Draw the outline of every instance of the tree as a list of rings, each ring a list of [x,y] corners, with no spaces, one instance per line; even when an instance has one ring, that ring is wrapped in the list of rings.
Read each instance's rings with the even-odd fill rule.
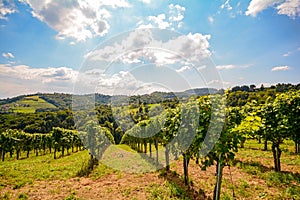
[[[257,138],[259,141],[262,136],[263,131],[262,128],[262,123],[260,107],[256,101],[251,101],[253,102],[248,102],[240,111],[241,122],[238,126],[234,127],[232,131],[233,131],[241,135],[241,148],[244,148],[244,142],[245,142],[247,138]]]
[[[289,124],[290,115],[289,102],[289,95],[285,93],[280,93],[282,94],[277,94],[274,102],[269,99],[263,107],[263,125],[267,136],[272,143],[272,149],[274,164],[275,171],[277,172],[281,171],[281,167],[280,160],[282,151],[280,148],[280,144],[282,144],[284,140],[290,137],[291,133],[289,129],[293,129]],[[291,125],[294,126],[294,124]]]
[[[290,134],[290,138],[295,142],[295,153],[299,153],[300,151],[300,126],[299,128],[300,120],[300,91],[289,91],[289,92],[282,94],[278,95],[277,108],[280,112],[281,121],[282,127],[288,128],[287,129],[286,137],[288,137],[288,134]]]
[[[254,92],[256,87],[254,84],[251,84],[250,87],[250,91]]]
[[[241,87],[240,86],[236,86],[231,89],[232,92],[241,91]]]
[[[289,130],[290,130],[292,135],[291,137],[292,139],[295,143],[295,153],[300,153],[300,125],[299,127],[300,121],[300,91],[298,90],[297,92],[293,92],[293,91],[288,94],[288,102],[287,100],[288,106],[288,122],[287,122]]]
[[[215,143],[212,149],[201,157],[201,168],[204,170],[209,166],[216,164],[216,182],[214,192],[214,199],[219,199],[220,197],[223,169],[225,165],[229,165],[234,158],[235,154],[238,150],[238,145],[241,139],[240,135],[235,133],[233,129],[241,123],[241,118],[238,107],[233,107],[225,108],[224,98],[220,97],[214,97],[211,104],[213,107],[211,112],[214,120],[211,121],[207,134],[209,133],[209,140],[205,142],[207,144],[204,144],[207,148]],[[221,133],[218,133],[218,130],[221,130]]]
[[[85,127],[85,131],[87,135],[87,140],[83,143],[87,146],[85,147],[90,151],[89,170],[93,170],[94,165],[98,163],[99,159],[103,156],[103,154],[110,144],[114,144],[114,140],[113,136],[110,131],[106,128],[105,127],[101,127],[98,123],[92,120],[91,120],[89,121],[88,121]]]
[[[242,87],[241,85],[241,89],[240,87],[241,91],[243,91],[249,92],[250,89],[249,86],[245,85],[243,85]]]
[[[59,152],[62,145],[62,140],[61,142],[63,135],[63,129],[56,127],[52,129],[53,144],[54,148],[54,159],[58,158],[57,157],[56,154],[58,150]]]
[[[199,111],[198,104],[197,100],[195,100],[191,99],[188,103],[184,104],[181,105],[180,110],[180,125],[178,129],[178,133],[176,135],[174,139],[176,141],[177,145],[175,146],[180,155],[181,153],[183,157],[184,178],[185,185],[189,185],[189,183],[188,168],[190,160],[195,154],[194,152],[195,148],[193,146],[197,132],[198,125]]]

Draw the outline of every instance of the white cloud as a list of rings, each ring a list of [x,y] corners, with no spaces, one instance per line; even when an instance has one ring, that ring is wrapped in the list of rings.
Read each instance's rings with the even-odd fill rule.
[[[13,1],[6,1],[0,0],[0,20],[3,19],[7,19],[7,15],[10,15],[18,11],[16,10],[18,9],[16,9],[14,4]]]
[[[207,84],[208,86],[218,88],[224,88],[224,86],[228,86],[232,84],[233,83],[229,82],[220,80],[213,79],[215,80],[208,81]]]
[[[226,70],[235,69],[237,68],[242,69],[247,68],[252,66],[252,64],[238,65],[234,65],[231,64],[227,65],[218,65],[217,64],[216,69],[221,70]]]
[[[116,72],[112,74],[105,73],[105,70],[97,69],[93,69],[79,72],[79,73],[75,82],[76,84],[74,88],[75,93],[84,94],[97,92],[98,93],[112,95],[122,95],[126,94],[126,95],[130,94],[138,89],[144,82],[138,80],[128,71],[122,71]]]
[[[170,25],[170,23],[166,21],[165,22],[166,18],[165,14],[160,14],[156,16],[149,16],[148,18],[149,22],[153,22],[158,28],[163,29],[168,28]]]
[[[226,8],[228,11],[232,10],[232,6],[230,5],[229,0],[227,0],[219,7],[222,9]]]
[[[278,14],[285,15],[290,16],[288,17],[295,18],[296,16],[300,16],[300,1],[298,0],[286,0],[286,1],[276,7],[278,11]]]
[[[13,59],[14,57],[14,55],[12,53],[8,52],[7,53],[3,52],[2,55],[4,58],[9,59]]]
[[[287,57],[291,55],[292,53],[293,52],[289,52],[285,53],[281,56],[286,57]]]
[[[1,98],[14,96],[27,93],[44,92],[66,92],[71,93],[73,84],[78,74],[77,71],[70,68],[65,67],[53,68],[33,68],[29,66],[24,65],[20,65],[12,66],[8,65],[0,64],[0,96]]]
[[[185,7],[183,7],[177,4],[176,5],[172,4],[170,4],[169,7],[169,16],[170,14],[169,18],[170,22],[178,22],[183,20],[184,18]]]
[[[292,69],[288,66],[276,66],[278,67],[274,67],[270,70],[273,71],[284,71]]]
[[[42,82],[43,83],[48,83],[58,81],[73,81],[76,77],[78,73],[78,72],[73,70],[73,69],[65,67],[53,68],[33,68],[29,66],[25,65],[18,65],[14,66],[4,65],[0,65],[1,70],[0,74],[1,76],[19,78],[17,79],[26,80],[38,80]]]
[[[188,69],[192,69],[188,66],[185,66],[181,67],[181,68],[176,70],[176,72],[180,73],[190,70]]]
[[[222,70],[225,69],[223,70],[234,69],[238,67],[239,66],[233,65],[220,65],[216,66],[216,69]]]
[[[249,5],[247,11],[245,13],[246,15],[250,15],[255,17],[258,13],[271,6],[272,6],[277,3],[281,2],[283,0],[252,0]]]
[[[211,16],[210,17],[209,15],[208,20],[212,25],[214,22],[214,18]]]
[[[167,14],[163,13],[156,16],[149,16],[144,20],[139,21],[136,25],[139,28],[157,28],[164,29],[169,28],[173,30],[176,28],[180,28],[183,26],[183,22],[182,21],[184,18],[185,7],[183,7],[177,4],[176,5],[172,4],[170,4],[168,8],[169,8],[169,10]]]
[[[249,5],[247,10],[245,13],[246,15],[250,15],[254,17],[260,12],[268,8],[269,7],[275,7],[277,10],[277,14],[286,15],[292,18],[295,18],[296,16],[300,16],[300,1],[298,0],[252,0]]]
[[[103,75],[98,81],[97,85],[96,92],[113,95],[130,94],[134,91],[138,90],[139,86],[140,88],[143,83],[142,82],[135,79],[135,78],[130,72],[126,71],[121,71],[112,75],[103,74]]]
[[[122,8],[131,6],[126,0],[109,0],[111,1],[101,0],[97,1],[91,0],[66,1],[46,0],[38,1],[36,0],[24,0],[32,9],[32,15],[40,20],[44,22],[53,29],[58,32],[56,39],[74,38],[77,41],[84,41],[89,38],[92,38],[96,36],[101,36],[105,35],[108,31],[110,27],[108,20],[111,16],[111,15],[108,9],[123,7]]]
[[[188,59],[192,61],[198,61],[205,58],[209,57],[211,53],[209,49],[210,45],[209,43],[210,35],[203,35],[199,33],[184,35],[177,36],[163,42],[163,41],[156,39],[157,35],[150,29],[137,29],[131,33],[119,43],[116,42],[112,44],[88,53],[85,57],[88,61],[103,61],[109,63],[115,61],[122,63],[136,63],[146,61],[158,65],[167,64],[171,64],[182,61],[184,59]]]

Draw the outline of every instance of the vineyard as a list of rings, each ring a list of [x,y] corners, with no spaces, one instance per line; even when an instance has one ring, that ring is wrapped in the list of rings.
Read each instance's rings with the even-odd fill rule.
[[[243,168],[247,162],[250,167],[267,168],[264,160],[257,160],[246,148],[254,148],[256,153],[269,151],[267,167],[277,175],[290,190],[283,198],[299,199],[300,189],[299,191],[300,181],[299,171],[290,171],[288,177],[286,177],[287,172],[282,170],[282,162],[286,168],[286,156],[292,156],[295,161],[292,165],[299,169],[300,135],[300,90],[290,90],[286,92],[278,92],[273,95],[266,96],[264,102],[254,98],[247,101],[241,106],[232,106],[232,93],[226,91],[224,95],[220,94],[192,97],[182,102],[176,101],[164,104],[164,109],[153,112],[154,116],[148,113],[157,106],[148,106],[145,102],[139,103],[127,113],[134,122],[129,126],[125,119],[127,130],[120,135],[122,124],[105,120],[104,115],[99,116],[100,110],[98,110],[98,121],[92,120],[88,117],[89,113],[80,113],[81,118],[80,125],[76,124],[77,130],[55,127],[48,133],[26,133],[22,130],[8,129],[0,133],[0,153],[2,163],[21,162],[28,159],[32,153],[37,157],[50,156],[55,160],[64,159],[69,156],[80,155],[88,150],[90,156],[85,156],[88,160],[85,167],[81,168],[81,172],[73,174],[73,177],[79,176],[91,177],[98,168],[102,168],[101,159],[110,159],[125,165],[127,161],[130,165],[134,166],[142,160],[146,161],[162,176],[176,177],[178,173],[182,173],[182,180],[177,180],[176,186],[163,185],[168,188],[175,187],[177,192],[182,189],[181,194],[172,194],[161,191],[165,196],[156,196],[163,199],[174,198],[180,199],[184,198],[191,199],[228,199],[235,198],[235,194],[229,195],[228,180],[222,177],[227,176],[229,168]],[[194,190],[201,180],[195,180],[195,173],[196,169],[203,173],[207,170],[206,177],[213,186],[209,197],[201,193],[201,187]],[[140,157],[132,160],[127,156],[126,151]],[[263,174],[255,172],[259,178],[265,178]],[[113,148],[122,145],[122,151]],[[240,194],[239,198],[248,198]],[[0,187],[8,187],[2,183]],[[260,198],[266,197],[262,193]],[[286,183],[289,179],[291,183]]]

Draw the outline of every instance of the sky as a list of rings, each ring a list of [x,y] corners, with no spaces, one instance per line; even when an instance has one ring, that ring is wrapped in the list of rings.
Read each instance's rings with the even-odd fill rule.
[[[179,91],[199,87],[229,88],[238,85],[270,86],[279,83],[299,83],[300,71],[300,0],[179,0],[165,1],[143,0],[21,0],[0,0],[0,98],[6,98],[24,94],[43,92],[87,93],[96,92],[104,94],[141,94],[156,91]]]

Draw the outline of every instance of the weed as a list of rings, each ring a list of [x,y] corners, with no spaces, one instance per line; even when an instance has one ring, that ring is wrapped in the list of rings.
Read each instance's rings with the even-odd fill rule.
[[[167,175],[166,170],[163,169],[158,172],[160,172],[159,175],[161,177],[165,177]],[[173,172],[172,171],[172,173],[173,173]]]
[[[112,188],[107,188],[107,193],[111,193],[112,192]]]
[[[178,197],[182,199],[185,199],[186,195],[186,193],[184,189],[183,189],[175,183],[171,182],[166,182],[166,186],[168,187],[168,192],[169,190],[170,197]]]
[[[248,182],[244,180],[240,180],[240,182],[238,188],[238,193],[242,196],[248,196],[249,191],[248,193],[247,189],[249,188],[249,186]]]
[[[122,178],[122,174],[119,172],[117,176],[118,179],[121,179]]]
[[[128,188],[124,190],[123,193],[123,194],[125,197],[129,197],[129,196],[131,192],[131,188]]]
[[[14,191],[16,189],[18,189],[26,185],[26,182],[20,182],[16,183],[13,187]]]
[[[263,199],[267,197],[268,194],[265,192],[259,194],[259,198]]]
[[[79,199],[76,195],[72,193],[72,194],[68,196],[63,200],[79,200]]]
[[[0,196],[0,199],[3,200],[9,200],[11,195],[11,193],[10,192],[6,192],[3,196]]]
[[[298,199],[296,198],[300,199],[300,188],[295,186],[291,186],[291,187],[286,188],[285,193],[286,191],[287,196],[291,197],[293,199]]]
[[[165,190],[160,185],[156,183],[150,183],[147,189],[151,196],[150,195],[150,199],[156,200],[157,199],[164,199],[164,197],[166,194],[165,195]]]
[[[224,192],[221,197],[222,200],[231,200],[231,196],[225,192]]]
[[[28,196],[26,194],[20,193],[17,199],[18,200],[28,200]]]
[[[176,176],[179,174],[175,171],[172,171],[172,173],[175,177]]]

